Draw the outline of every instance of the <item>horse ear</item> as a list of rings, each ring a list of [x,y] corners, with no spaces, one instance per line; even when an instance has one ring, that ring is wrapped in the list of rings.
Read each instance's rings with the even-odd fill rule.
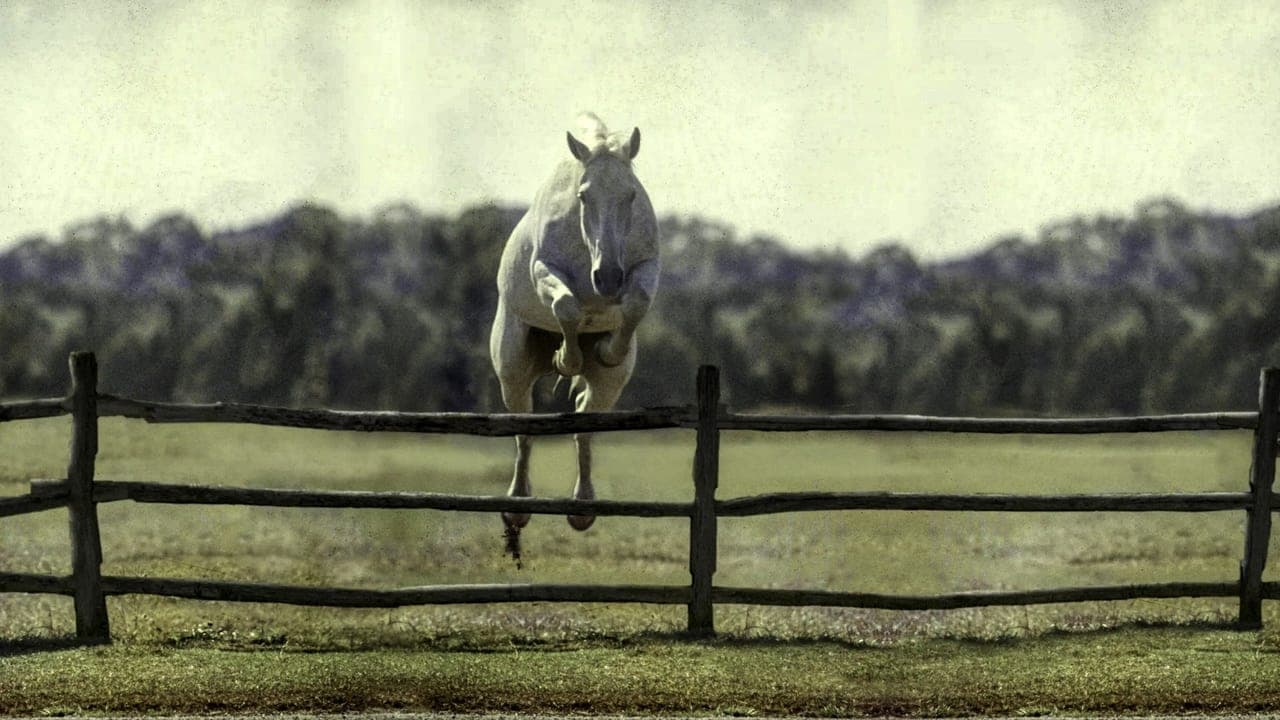
[[[590,149],[583,143],[575,138],[570,131],[566,135],[569,148],[574,157],[583,163],[587,162],[591,154]]]
[[[637,126],[633,131],[633,132],[627,144],[629,149],[629,157],[633,159],[637,156],[640,148],[640,132]]]

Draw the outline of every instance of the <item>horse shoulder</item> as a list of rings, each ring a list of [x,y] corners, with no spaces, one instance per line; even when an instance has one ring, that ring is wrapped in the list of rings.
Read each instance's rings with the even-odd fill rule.
[[[510,302],[528,291],[527,268],[533,251],[532,211],[528,211],[521,218],[511,233],[503,249],[500,260],[496,281],[500,297]]]
[[[556,172],[538,193],[530,210],[533,253],[531,260],[541,260],[567,271],[586,256],[580,238],[580,211],[577,199],[577,188],[581,174],[575,163],[566,162],[557,167]]]
[[[571,169],[562,163],[536,194],[533,203],[514,229],[504,250],[498,277],[499,291],[508,310],[529,325],[547,330],[559,329],[554,317],[538,296],[534,270],[536,262],[541,261],[561,271],[570,270],[575,260],[571,253],[576,245],[565,242],[564,237],[578,230],[576,195],[572,188],[576,182]]]

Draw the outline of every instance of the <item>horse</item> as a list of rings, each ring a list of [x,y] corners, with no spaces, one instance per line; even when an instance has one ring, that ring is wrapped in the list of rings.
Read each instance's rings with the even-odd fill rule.
[[[611,410],[631,376],[636,362],[636,330],[655,298],[660,270],[657,222],[650,199],[631,167],[640,147],[640,131],[636,127],[625,141],[591,112],[578,117],[578,131],[565,133],[571,157],[562,160],[536,194],[531,206],[513,230],[504,248],[497,276],[498,300],[490,338],[490,354],[506,408],[515,414],[533,411],[532,387],[541,376],[555,374],[569,379],[576,412]],[[591,473],[591,435],[582,433],[574,435],[579,469],[572,497],[579,499],[595,499]],[[517,434],[513,477],[506,495],[524,498],[532,494],[529,476],[530,438]],[[520,565],[519,535],[531,517],[524,513],[503,513],[507,550]],[[583,532],[594,523],[594,515],[569,515],[568,523]]]

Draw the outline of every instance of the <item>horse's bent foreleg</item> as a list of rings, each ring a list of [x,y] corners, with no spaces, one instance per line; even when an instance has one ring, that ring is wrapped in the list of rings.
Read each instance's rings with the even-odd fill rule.
[[[656,288],[658,267],[656,262],[651,261],[637,266],[629,273],[626,286],[621,297],[622,322],[619,328],[597,342],[594,351],[597,362],[606,367],[615,367],[622,364],[633,346],[634,333],[649,309]]]
[[[579,344],[578,331],[581,321],[581,307],[579,301],[570,293],[558,297],[552,305],[552,310],[560,327],[563,339],[553,358],[554,367],[561,376],[571,377],[582,373],[583,357]]]
[[[557,314],[563,340],[553,357],[553,362],[556,372],[564,377],[572,377],[581,373],[583,366],[583,356],[579,343],[578,329],[581,315],[580,306],[575,298],[569,297],[560,307],[571,306],[568,310],[562,309],[561,314]]]
[[[541,302],[550,309],[560,329],[563,341],[555,353],[553,359],[554,369],[562,376],[571,377],[582,373],[583,358],[578,339],[582,315],[581,304],[570,288],[563,272],[538,259],[534,264],[533,273],[537,294]]]

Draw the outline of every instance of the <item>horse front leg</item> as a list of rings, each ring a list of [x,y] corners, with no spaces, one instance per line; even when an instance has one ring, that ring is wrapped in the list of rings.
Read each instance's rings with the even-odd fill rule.
[[[539,299],[550,309],[559,326],[563,339],[553,358],[553,365],[560,375],[570,377],[581,374],[583,365],[583,358],[578,339],[582,315],[580,302],[570,289],[565,273],[554,268],[539,260],[534,263],[533,274]]]
[[[616,367],[624,361],[631,346],[636,329],[649,310],[657,285],[659,266],[655,259],[637,265],[630,271],[621,299],[622,322],[619,328],[597,342],[595,349],[596,359],[606,367]]]
[[[579,330],[581,319],[581,311],[579,301],[570,293],[551,307],[560,327],[563,339],[553,358],[553,364],[557,372],[563,377],[572,377],[581,373],[583,366],[583,357],[579,343]]]

